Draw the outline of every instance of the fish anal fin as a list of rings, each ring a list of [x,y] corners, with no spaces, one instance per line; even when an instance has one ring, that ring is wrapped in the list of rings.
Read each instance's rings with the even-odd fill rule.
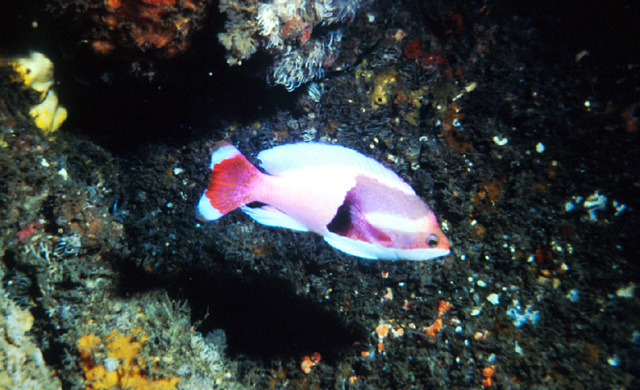
[[[244,206],[240,209],[257,222],[266,226],[281,227],[297,231],[306,232],[310,230],[291,217],[272,206],[264,205],[265,206],[255,208]]]

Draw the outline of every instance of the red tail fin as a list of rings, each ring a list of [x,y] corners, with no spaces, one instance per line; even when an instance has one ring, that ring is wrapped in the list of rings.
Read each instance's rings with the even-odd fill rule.
[[[200,199],[197,209],[199,219],[210,221],[218,219],[227,213],[239,207],[252,201],[251,197],[251,188],[255,178],[261,174],[234,146],[227,142],[219,142],[212,153],[210,183]]]

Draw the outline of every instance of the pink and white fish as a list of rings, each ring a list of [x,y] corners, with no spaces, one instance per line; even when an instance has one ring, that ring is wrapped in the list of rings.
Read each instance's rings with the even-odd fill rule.
[[[448,240],[440,228],[433,212],[399,176],[378,162],[355,151],[341,146],[319,143],[301,143],[282,145],[261,152],[256,156],[261,162],[260,166],[267,174],[261,172],[246,159],[235,147],[226,142],[219,142],[212,153],[210,181],[197,206],[198,218],[208,221],[216,220],[237,207],[259,223],[269,226],[282,227],[300,231],[310,231],[321,235],[332,246],[351,255],[369,259],[383,259],[428,260],[450,254]],[[261,202],[261,207],[247,207],[250,202]]]

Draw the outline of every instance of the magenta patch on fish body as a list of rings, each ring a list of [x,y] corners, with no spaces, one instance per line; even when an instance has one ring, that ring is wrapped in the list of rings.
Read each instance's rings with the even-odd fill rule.
[[[344,203],[339,207],[335,217],[327,227],[329,231],[350,239],[379,244],[385,246],[389,246],[393,243],[391,237],[379,229],[371,225],[364,217],[361,211],[361,205],[356,195],[355,188],[347,193]]]

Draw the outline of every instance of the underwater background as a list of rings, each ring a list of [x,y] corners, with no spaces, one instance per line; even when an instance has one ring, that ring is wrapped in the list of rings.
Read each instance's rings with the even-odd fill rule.
[[[640,217],[640,3],[635,1],[373,0],[38,0],[25,2],[0,0],[0,357],[0,389],[492,389],[640,389]],[[327,245],[318,235],[262,226],[237,210],[211,224],[196,220],[195,207],[208,183],[210,152],[221,139],[232,143],[254,163],[258,152],[277,145],[305,141],[337,143],[373,157],[400,175],[433,209],[451,245],[451,255],[431,261],[373,261],[352,257]]]

